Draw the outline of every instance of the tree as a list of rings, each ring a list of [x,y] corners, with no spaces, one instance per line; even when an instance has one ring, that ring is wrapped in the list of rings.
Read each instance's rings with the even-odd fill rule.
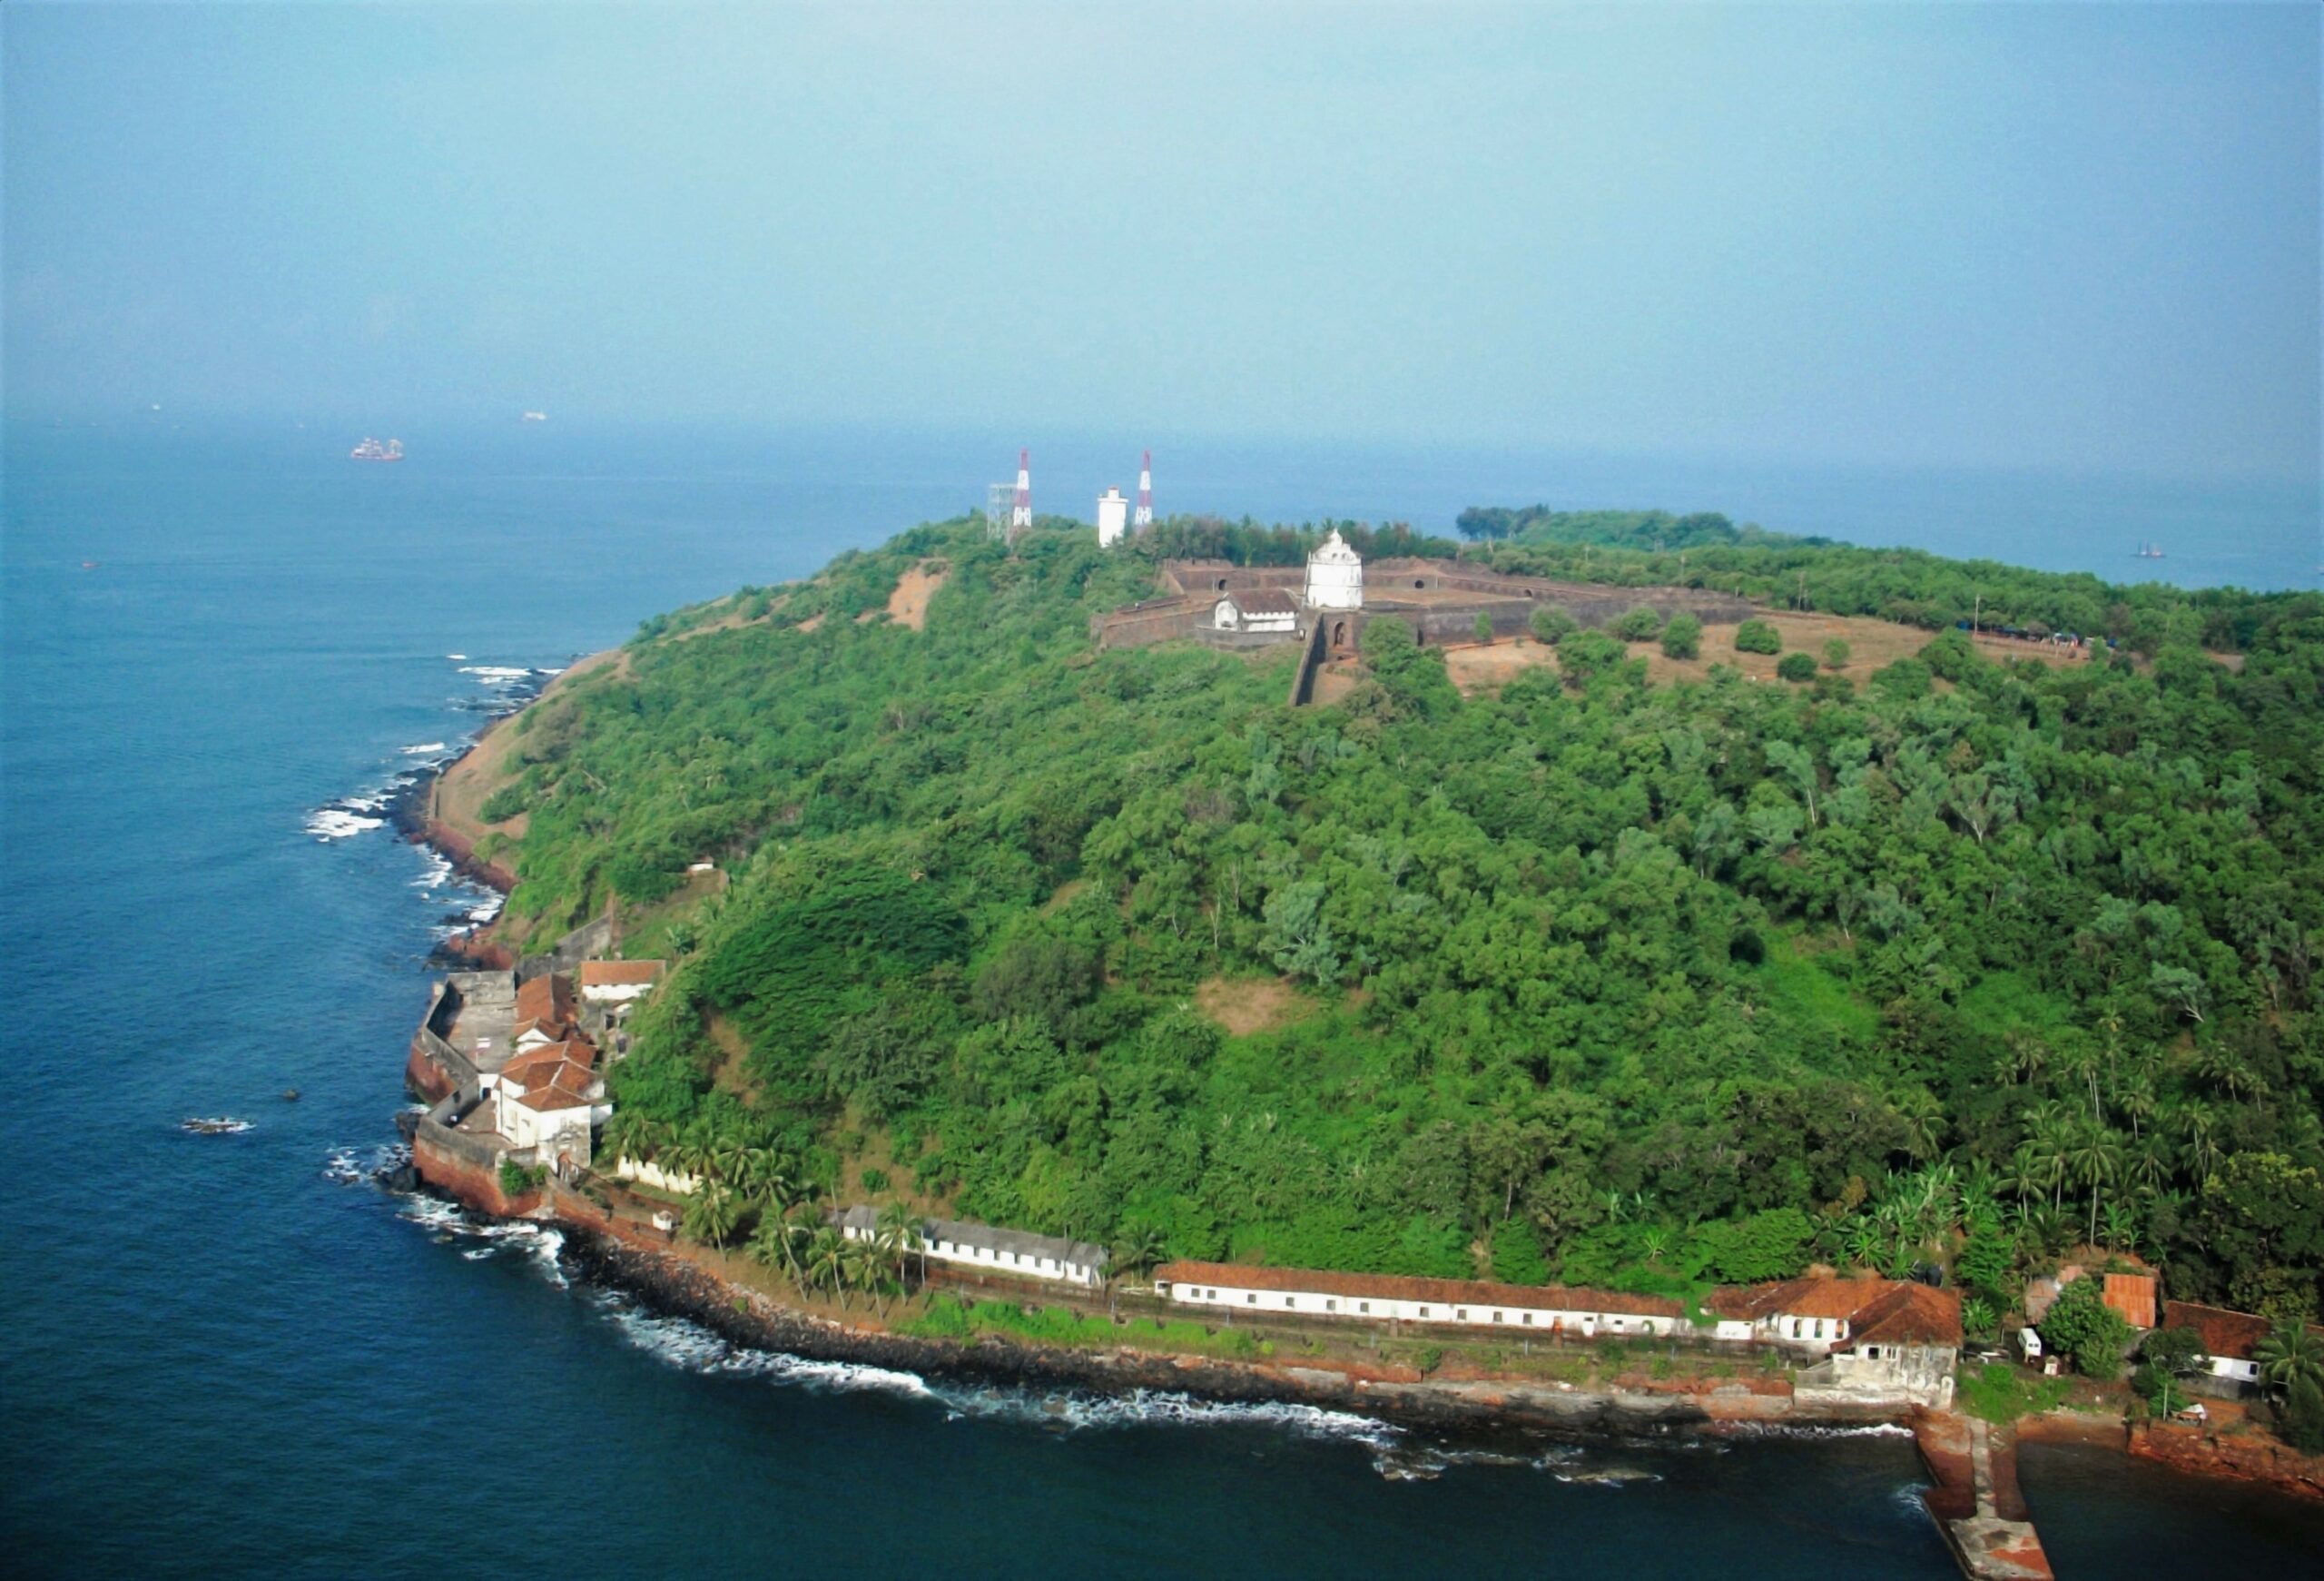
[[[2153,1329],[2140,1344],[2141,1370],[2133,1381],[2160,1414],[2167,1417],[2178,1408],[2178,1380],[2199,1369],[2206,1360],[2200,1333],[2191,1327]]]
[[[1836,672],[1845,668],[1852,657],[1851,645],[1845,639],[1835,637],[1825,642],[1822,649],[1824,667]]]
[[[1663,651],[1669,658],[1684,660],[1699,657],[1701,629],[1700,620],[1689,611],[1679,610],[1663,626],[1660,639]]]
[[[2314,1378],[2301,1377],[2289,1389],[2280,1429],[2285,1439],[2294,1448],[2308,1455],[2324,1452],[2324,1389]]]
[[[1137,1220],[1128,1226],[1120,1241],[1114,1250],[1113,1266],[1129,1271],[1133,1277],[1149,1272],[1167,1258],[1167,1240],[1159,1228],[1146,1220]]]
[[[1494,634],[1492,618],[1487,612],[1481,610],[1476,614],[1472,626],[1472,633],[1475,642],[1482,646],[1492,643]]]
[[[2279,1319],[2254,1349],[2253,1357],[2263,1380],[2283,1396],[2303,1380],[2313,1386],[2324,1385],[2324,1341],[2299,1318]]]
[[[2111,1381],[2120,1375],[2123,1353],[2133,1333],[2127,1320],[2102,1302],[2102,1280],[2093,1276],[2079,1279],[2064,1287],[2037,1327],[2044,1343],[2054,1352],[2071,1357],[2077,1370],[2097,1381]]]
[[[689,1235],[706,1245],[723,1247],[739,1225],[743,1207],[735,1192],[724,1185],[713,1182],[698,1192],[688,1205],[684,1217],[684,1227]]]
[[[1805,685],[1815,680],[1817,674],[1816,661],[1805,652],[1795,651],[1784,655],[1778,662],[1777,671],[1778,677],[1787,682]]]
[[[1663,617],[1650,607],[1639,607],[1628,611],[1618,619],[1613,628],[1613,635],[1623,641],[1652,641],[1659,636],[1664,626]]]
[[[1781,637],[1773,625],[1762,619],[1749,618],[1738,626],[1734,640],[1734,647],[1738,652],[1775,656],[1783,650]]]
[[[1534,610],[1530,618],[1529,626],[1533,637],[1544,645],[1555,646],[1580,627],[1572,617],[1561,609],[1544,607]]]

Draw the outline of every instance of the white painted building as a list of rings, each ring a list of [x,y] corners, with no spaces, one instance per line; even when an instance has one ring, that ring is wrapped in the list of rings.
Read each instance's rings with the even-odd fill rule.
[[[518,1151],[531,1150],[538,1162],[555,1167],[588,1165],[592,1159],[592,1128],[610,1115],[611,1106],[604,1102],[602,1083],[596,1072],[596,1050],[585,1041],[576,1039],[542,1046],[514,1060],[500,1072],[492,1090],[496,1131]]]
[[[1110,547],[1125,535],[1128,525],[1129,502],[1118,488],[1109,488],[1097,501],[1098,539],[1100,548]]]
[[[577,974],[580,995],[585,1003],[598,1004],[618,1004],[640,998],[650,991],[664,972],[664,963],[657,960],[642,961],[588,961],[581,963]]]
[[[1253,589],[1226,594],[1215,602],[1212,623],[1216,630],[1296,633],[1298,608],[1289,593],[1277,589]]]
[[[1358,610],[1363,605],[1363,571],[1361,558],[1334,528],[1309,556],[1303,600],[1308,607],[1324,609]]]
[[[930,1262],[1019,1278],[1051,1280],[1093,1289],[1102,1282],[1108,1253],[1094,1244],[969,1222],[930,1219],[921,1222],[922,1253]],[[864,1240],[877,1238],[878,1214],[872,1206],[859,1204],[836,1212],[833,1220],[848,1239]]]
[[[1666,1299],[1564,1287],[1524,1287],[1486,1282],[1175,1261],[1156,1270],[1155,1292],[1177,1305],[1246,1315],[1421,1323],[1560,1337],[1594,1338],[1601,1334],[1650,1337],[1677,1334],[1689,1327],[1680,1304]]]

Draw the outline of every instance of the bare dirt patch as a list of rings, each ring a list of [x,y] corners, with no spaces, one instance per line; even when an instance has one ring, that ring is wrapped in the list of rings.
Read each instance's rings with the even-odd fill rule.
[[[483,822],[480,810],[491,795],[514,777],[509,766],[516,744],[515,715],[494,722],[468,753],[445,770],[430,789],[430,816],[472,844],[493,831],[520,839],[529,820],[524,814],[495,825]],[[535,707],[576,681],[606,672],[625,679],[631,672],[628,651],[615,648],[583,658],[555,677],[530,707]]]
[[[903,573],[887,605],[887,611],[891,620],[916,631],[924,627],[929,599],[943,586],[949,576],[949,568],[931,569],[937,562],[922,560]]]
[[[1195,996],[1197,1010],[1236,1036],[1276,1031],[1310,1014],[1315,1007],[1287,981],[1264,978],[1233,979],[1214,976],[1198,985]]]
[[[795,629],[803,633],[812,633],[824,624],[825,617],[824,613],[819,613],[799,623]]]
[[[1339,702],[1354,690],[1361,677],[1359,667],[1352,662],[1341,662],[1327,666],[1317,672],[1313,682],[1312,701],[1318,706],[1325,706]]]
[[[1784,642],[1783,652],[1804,651],[1816,658],[1823,674],[1824,645],[1836,637],[1849,644],[1849,657],[1837,672],[1861,686],[1875,672],[1902,657],[1912,657],[1939,634],[1924,628],[1871,618],[1763,610],[1758,617],[1774,626]],[[1781,655],[1740,653],[1733,646],[1738,626],[1724,624],[1704,627],[1698,658],[1679,661],[1666,656],[1656,640],[1628,644],[1630,656],[1647,661],[1649,679],[1655,684],[1707,679],[1713,665],[1725,665],[1758,681],[1775,681]],[[1444,648],[1449,675],[1465,693],[1494,689],[1533,665],[1554,662],[1554,648],[1521,637],[1512,642]],[[2091,662],[2088,651],[1982,635],[1974,639],[1981,653],[2003,663],[2032,657],[2063,667]]]

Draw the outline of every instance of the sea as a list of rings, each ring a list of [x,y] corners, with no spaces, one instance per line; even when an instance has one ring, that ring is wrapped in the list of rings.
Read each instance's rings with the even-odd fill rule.
[[[0,1046],[0,1571],[37,1576],[1951,1576],[1955,1567],[1921,1506],[1916,1452],[1900,1432],[1771,1434],[1728,1441],[1444,1441],[1353,1413],[977,1388],[744,1349],[577,1277],[553,1231],[478,1222],[438,1201],[389,1191],[404,1047],[426,994],[431,945],[493,903],[385,826],[381,798],[556,668],[681,603],[807,574],[838,552],[974,505],[1013,468],[1015,444],[950,436],[566,431],[551,423],[432,433],[406,423],[401,464],[350,463],[353,432],[160,420],[5,429],[0,619],[0,893],[10,1003]],[[1267,519],[1401,519],[1442,529],[1464,504],[1535,500],[1707,509],[1797,528],[2125,573],[2135,540],[2162,541],[2171,573],[2283,588],[2313,581],[2314,523],[2297,499],[2117,487],[2105,509],[1980,478],[1904,499],[1823,479],[1717,489],[1680,469],[1581,477],[1581,462],[1187,445],[1156,457],[1161,504]],[[2181,1479],[2102,1452],[2039,1450],[2024,1476],[2060,1576],[2313,1574],[2324,1515],[2282,1498]],[[1036,451],[1039,503],[1131,480],[1135,441]]]

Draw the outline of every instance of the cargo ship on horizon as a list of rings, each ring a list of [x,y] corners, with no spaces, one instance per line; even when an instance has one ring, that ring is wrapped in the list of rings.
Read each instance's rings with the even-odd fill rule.
[[[350,452],[350,459],[363,461],[399,461],[405,458],[400,440],[391,439],[383,444],[372,438],[366,437]]]

